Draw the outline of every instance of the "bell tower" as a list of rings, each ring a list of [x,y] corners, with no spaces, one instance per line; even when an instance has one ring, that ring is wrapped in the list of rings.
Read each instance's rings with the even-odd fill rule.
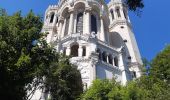
[[[128,14],[128,10],[127,6],[124,2],[123,0],[111,0],[108,5],[109,15],[110,22],[109,31],[112,33],[114,33],[120,36],[123,41],[123,42],[121,46],[122,50],[122,54],[124,61],[123,63],[125,72],[128,68],[132,75],[132,78],[137,78],[141,76],[140,67],[142,64],[141,58],[138,47],[136,41],[135,36],[133,32],[132,27]]]

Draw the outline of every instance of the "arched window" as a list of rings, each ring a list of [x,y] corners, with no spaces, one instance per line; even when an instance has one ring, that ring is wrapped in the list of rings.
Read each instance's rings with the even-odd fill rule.
[[[97,20],[95,16],[93,15],[91,15],[91,32],[95,32],[97,35]]]
[[[70,17],[69,15],[66,19],[66,22],[64,35],[65,37],[68,33],[69,23]]]
[[[71,46],[71,56],[73,57],[77,57],[78,55],[78,51],[79,45],[77,44],[73,44],[75,45]]]
[[[113,21],[114,17],[114,13],[112,9],[110,11],[112,19]]]
[[[112,55],[110,55],[108,56],[109,64],[113,64],[113,59]]]
[[[119,66],[118,63],[118,58],[116,57],[115,56],[114,61],[115,66],[119,67],[117,66]]]
[[[76,31],[78,33],[83,33],[83,13],[79,13],[77,16],[77,20]]]
[[[125,19],[127,19],[127,17],[126,10],[124,8],[123,11]]]
[[[107,59],[106,52],[103,52],[102,55],[103,61],[106,62],[107,62]]]
[[[132,78],[136,78],[137,76],[136,77],[136,72],[134,71],[132,71]]]
[[[101,53],[100,49],[97,49],[97,52],[99,55],[98,54],[99,60],[102,60]]]
[[[50,19],[50,23],[53,23],[54,17],[54,15],[56,14],[52,13]]]
[[[81,47],[83,48],[82,56],[86,56],[86,47],[85,46]]]
[[[58,22],[58,16],[56,22],[57,24]]]
[[[116,8],[116,12],[118,17],[121,17],[120,10],[119,8]]]

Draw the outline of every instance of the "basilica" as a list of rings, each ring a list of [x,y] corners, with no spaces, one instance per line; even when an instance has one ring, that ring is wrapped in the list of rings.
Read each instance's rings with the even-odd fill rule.
[[[140,66],[142,65],[140,54],[138,48],[133,31],[132,30],[132,26],[128,14],[128,9],[125,3],[121,0],[111,0],[107,3],[103,0],[59,0],[57,5],[50,5],[45,12],[44,23],[42,31],[48,33],[48,35],[46,39],[49,44],[54,47],[57,51],[66,55],[71,56],[70,61],[72,64],[76,65],[78,70],[80,71],[84,89],[86,89],[91,85],[93,80],[97,78],[102,79],[114,79],[119,82],[123,85],[125,85],[127,81],[132,80],[141,76]]]

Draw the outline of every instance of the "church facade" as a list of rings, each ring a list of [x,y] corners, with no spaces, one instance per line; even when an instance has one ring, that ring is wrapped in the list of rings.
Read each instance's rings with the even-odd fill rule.
[[[42,31],[43,32],[48,32],[47,41],[50,45],[54,46],[57,51],[65,54],[66,55],[71,56],[70,62],[76,65],[81,74],[82,80],[85,88],[90,86],[93,80],[97,78],[102,79],[106,79],[104,78],[110,79],[115,78],[119,82],[125,85],[128,80],[132,80],[134,78],[140,77],[140,72],[139,68],[142,63],[140,55],[132,28],[128,15],[127,7],[122,0],[112,0],[107,4],[102,0],[60,0],[58,5],[53,5],[49,6],[45,13],[44,25]]]
[[[103,79],[110,79],[114,78],[117,82],[121,82],[122,85],[125,85],[127,81],[137,78],[141,76],[140,67],[142,64],[141,58],[132,28],[129,18],[126,4],[121,0],[112,0],[107,4],[102,0],[59,0],[58,5],[50,5],[45,13],[44,24],[42,32],[47,32],[48,34],[47,38],[47,42],[57,50],[57,52],[63,53],[66,55],[71,56],[70,61],[71,63],[76,65],[81,74],[83,84],[85,89],[89,87],[96,78]]]

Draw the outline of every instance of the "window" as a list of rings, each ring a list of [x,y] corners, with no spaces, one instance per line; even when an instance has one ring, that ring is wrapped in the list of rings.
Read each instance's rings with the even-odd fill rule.
[[[71,56],[75,57],[78,56],[78,50],[79,46],[80,45],[76,44],[72,46],[71,47]]]
[[[91,15],[91,32],[95,32],[97,35],[97,20],[95,16],[93,15]]]
[[[54,15],[56,14],[53,13],[51,14],[50,23],[52,23],[54,19]]]
[[[101,56],[101,52],[100,49],[97,49],[97,53],[99,54],[98,58],[99,56],[99,60],[102,60]]]
[[[57,24],[58,22],[58,16],[56,22]]]
[[[135,78],[136,78],[136,72],[134,70],[132,73],[132,77]]]
[[[82,56],[86,56],[86,47],[83,47],[83,51]]]
[[[111,13],[112,21],[114,18],[114,13],[112,9],[110,12]]]
[[[70,16],[66,18],[66,22],[64,35],[65,37],[68,33],[69,24]]]
[[[110,55],[108,56],[109,64],[113,64],[113,60],[112,55]]]
[[[115,56],[114,61],[115,66],[119,67],[118,66],[118,58],[116,57]]]
[[[121,17],[120,10],[121,9],[117,8],[116,11],[118,17]]]
[[[107,59],[106,52],[103,52],[102,55],[103,61],[106,62],[107,62]]]
[[[77,16],[77,20],[76,31],[78,33],[83,33],[83,13],[79,13]]]
[[[125,8],[123,11],[125,19],[127,19]]]

